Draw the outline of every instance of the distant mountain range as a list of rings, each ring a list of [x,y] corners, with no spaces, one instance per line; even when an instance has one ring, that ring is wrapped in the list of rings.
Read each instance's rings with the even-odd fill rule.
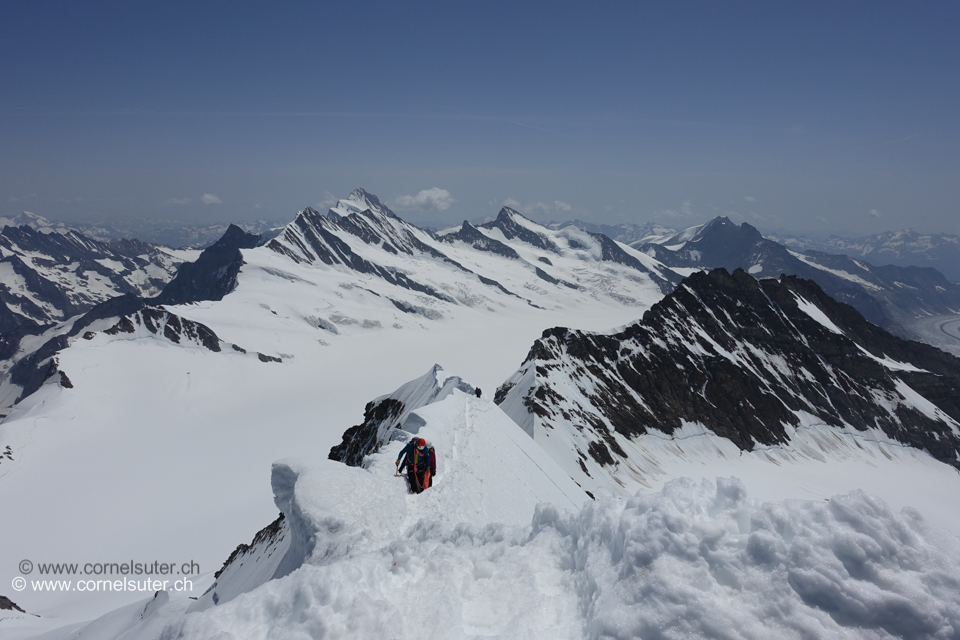
[[[330,290],[324,302],[302,318],[318,332],[318,340],[348,332],[441,321],[468,308],[491,314],[502,308],[523,317],[578,310],[586,306],[614,310],[628,318],[641,313],[681,281],[680,275],[649,257],[607,237],[571,226],[553,231],[504,206],[495,220],[476,227],[468,222],[437,235],[401,220],[374,195],[358,189],[323,215],[309,206],[277,233],[251,234],[234,225],[194,260],[182,263],[174,276],[168,271],[162,287],[144,290],[98,287],[99,300],[88,293],[91,263],[103,271],[109,246],[87,239],[75,231],[43,233],[28,226],[4,227],[2,237],[11,237],[9,260],[36,263],[54,270],[26,279],[18,276],[0,277],[0,289],[37,302],[36,318],[19,330],[8,330],[0,339],[0,370],[13,372],[0,386],[0,411],[7,410],[56,373],[56,353],[95,322],[100,325],[137,324],[130,318],[144,307],[221,300],[235,289],[241,269],[259,273],[269,281],[310,283],[309,295],[316,296],[318,285]],[[65,280],[58,274],[69,267],[86,277]],[[17,297],[9,307],[11,315],[24,306]],[[156,256],[171,251],[149,246]]]
[[[926,339],[910,327],[918,317],[960,313],[960,287],[932,268],[875,266],[865,261],[808,249],[803,254],[765,237],[749,224],[736,225],[724,217],[680,231],[657,225],[597,225],[581,221],[540,225],[505,206],[493,221],[432,232],[401,220],[374,195],[358,189],[324,214],[307,207],[289,224],[254,234],[232,224],[206,251],[175,250],[135,240],[103,242],[38,216],[25,214],[0,231],[0,329],[4,342],[0,352],[14,354],[23,335],[42,334],[53,326],[86,312],[104,318],[118,310],[131,314],[146,304],[178,304],[189,301],[220,299],[232,290],[244,261],[242,251],[260,247],[298,263],[321,264],[349,271],[407,291],[407,296],[377,293],[390,308],[429,319],[444,318],[446,307],[488,301],[491,290],[533,307],[566,307],[570,296],[582,300],[586,296],[644,309],[660,295],[671,293],[684,276],[712,268],[742,269],[757,278],[779,278],[782,273],[816,281],[831,297],[854,306],[868,320],[900,336]],[[333,330],[350,316],[334,314],[316,322]],[[96,308],[120,296],[131,296],[140,302],[111,303],[98,312]]]
[[[960,282],[960,238],[955,234],[943,233],[921,234],[911,230],[885,232],[853,239],[833,235],[824,241],[817,241],[799,235],[780,232],[763,232],[764,238],[777,242],[798,253],[810,251],[847,256],[857,259],[867,259],[873,266],[931,267],[939,271],[951,282]],[[578,219],[562,222],[552,222],[546,225],[552,229],[573,225],[589,231],[602,233],[617,241],[637,247],[650,243],[663,243],[682,231],[656,223],[631,224],[623,223],[613,225],[590,223]]]
[[[145,243],[160,245],[172,248],[203,249],[217,241],[232,223],[223,222],[204,225],[186,223],[181,221],[150,218],[131,218],[92,223],[78,222],[69,223],[52,221],[42,216],[27,211],[13,218],[0,218],[0,228],[7,226],[17,227],[28,226],[35,230],[47,232],[56,231],[62,233],[72,230],[82,233],[85,237],[104,243],[110,243],[125,239],[137,239]],[[254,222],[240,222],[233,224],[250,233],[263,234],[274,228],[282,228],[288,221],[274,220],[259,220]]]
[[[960,282],[960,236],[945,233],[929,234],[922,234],[912,231],[899,231],[879,234],[851,240],[833,236],[820,246],[823,251],[845,254],[855,258],[866,258],[875,264],[883,265],[888,264],[902,266],[934,267],[953,282]]]
[[[777,606],[809,616],[796,635],[855,631],[863,637],[949,637],[959,602],[945,540],[921,517],[960,532],[960,360],[927,345],[900,339],[878,325],[903,328],[897,319],[953,307],[957,286],[930,268],[876,267],[859,259],[787,248],[723,217],[686,230],[609,228],[638,247],[574,224],[540,225],[505,206],[493,220],[432,232],[403,221],[375,196],[359,188],[325,212],[306,207],[281,229],[257,235],[231,225],[213,245],[139,289],[121,276],[160,267],[121,262],[124,252],[71,230],[4,226],[0,277],[14,313],[30,300],[48,315],[0,335],[0,504],[31,517],[0,519],[0,565],[15,567],[25,558],[65,558],[83,548],[105,561],[156,552],[201,564],[205,573],[190,593],[64,594],[53,601],[32,590],[17,594],[17,607],[45,614],[29,622],[38,633],[69,623],[64,633],[121,635],[128,638],[324,635],[392,637],[396,606],[417,592],[451,636],[477,635],[478,621],[500,616],[487,635],[509,636],[560,619],[551,638],[592,625],[585,637],[663,635],[659,611],[626,631],[622,623],[658,597],[677,620],[689,618],[678,606],[709,591],[708,621],[692,635],[716,636],[715,613],[736,606],[754,611],[770,590],[783,595]],[[430,439],[438,454],[437,482],[424,494],[410,495],[394,464],[401,447],[414,436]],[[42,296],[54,283],[73,308],[53,305]],[[879,622],[872,612],[919,600],[927,606],[898,608]],[[761,638],[771,619],[764,608],[752,630]],[[848,608],[833,621],[839,592]],[[449,359],[460,376],[433,365]],[[469,608],[469,620],[442,617]],[[661,598],[657,585],[680,585]],[[78,623],[115,609],[83,629]],[[78,291],[92,307],[79,312]],[[864,614],[864,592],[876,603]]]
[[[911,334],[910,327],[917,317],[926,315],[960,313],[960,284],[948,281],[941,273],[930,267],[875,266],[863,260],[811,250],[800,253],[765,237],[747,222],[737,226],[725,217],[719,217],[706,224],[692,227],[665,239],[634,246],[664,264],[676,269],[698,269],[723,267],[729,270],[742,269],[757,278],[777,278],[782,274],[795,275],[816,281],[829,295],[858,309],[868,320],[901,336],[919,338]]]
[[[574,226],[593,233],[601,233],[616,241],[631,245],[640,245],[664,240],[676,234],[678,230],[653,222],[640,224],[622,223],[614,225],[592,223],[576,219],[560,223],[547,223],[547,227],[555,229],[561,229],[568,226]]]
[[[75,230],[62,228],[55,231],[45,228],[36,229],[28,225],[4,226],[0,232],[0,335],[23,325],[37,326],[53,324],[88,311],[98,304],[125,294],[151,297],[160,293],[183,262],[195,260],[199,251],[172,249],[135,240],[104,242],[92,239]]]

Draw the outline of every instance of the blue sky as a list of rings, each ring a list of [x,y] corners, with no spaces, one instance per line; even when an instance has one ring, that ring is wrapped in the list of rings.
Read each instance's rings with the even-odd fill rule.
[[[156,2],[6,2],[0,5],[0,216],[29,211],[64,220],[143,216],[192,221],[282,219],[363,186],[413,221],[456,222],[495,214],[506,201],[538,220],[579,218],[600,222],[658,221],[681,228],[722,214],[768,229],[855,234],[910,227],[923,231],[960,232],[960,2],[651,3],[391,2],[378,3]]]

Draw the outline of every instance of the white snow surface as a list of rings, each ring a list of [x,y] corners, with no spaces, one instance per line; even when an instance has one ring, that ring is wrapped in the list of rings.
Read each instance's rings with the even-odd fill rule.
[[[882,288],[875,284],[870,282],[859,276],[842,270],[830,268],[817,262],[811,257],[799,252],[789,251],[793,256],[810,266],[832,274],[849,281],[860,285],[869,291],[878,291]],[[865,271],[870,271],[863,267]]]
[[[561,248],[561,256],[509,241],[521,257],[555,276],[581,287],[551,286],[506,257],[487,256],[419,234],[418,239],[538,306],[466,278],[454,280],[442,261],[420,255],[388,255],[354,237],[348,243],[357,254],[445,293],[456,302],[442,301],[339,266],[296,261],[263,247],[246,251],[237,289],[221,301],[171,307],[172,313],[210,326],[224,342],[283,359],[270,364],[229,349],[216,354],[192,343],[175,344],[154,334],[77,337],[58,359],[75,388],[63,389],[52,379],[0,424],[0,446],[13,445],[13,460],[0,458],[0,568],[8,586],[19,562],[195,561],[202,567],[192,592],[151,594],[1,591],[32,615],[0,613],[0,635],[19,639],[54,629],[50,638],[447,637],[765,637],[862,638],[955,636],[960,523],[960,475],[923,452],[809,425],[795,448],[748,453],[692,424],[675,439],[648,437],[634,441],[637,469],[620,468],[591,502],[543,442],[524,433],[490,403],[454,391],[415,411],[426,423],[419,429],[437,448],[440,466],[436,486],[414,498],[392,474],[397,440],[358,470],[324,460],[346,428],[361,421],[364,403],[440,363],[490,392],[512,373],[543,328],[565,325],[601,332],[633,321],[662,296],[648,276],[616,264],[595,262],[589,250],[572,250],[561,235],[538,228]],[[282,544],[249,556],[276,566],[220,575],[232,588],[219,605],[188,613],[232,550],[277,516],[274,499],[324,535],[295,549],[293,528]],[[275,579],[281,560],[289,560],[291,572]],[[831,498],[861,488],[892,506],[858,493]],[[411,230],[391,220],[398,237]],[[717,476],[743,479],[711,484]]]
[[[318,545],[301,568],[217,607],[184,615],[188,601],[167,599],[137,620],[131,608],[109,614],[66,638],[182,638],[224,640],[232,638],[860,638],[955,638],[960,628],[960,540],[929,524],[915,510],[892,511],[883,501],[858,491],[823,501],[795,500],[766,504],[751,499],[739,479],[673,480],[658,492],[641,492],[629,499],[608,498],[571,512],[546,503],[537,505],[528,524],[451,523],[448,510],[458,505],[442,499],[440,485],[417,498],[387,489],[390,477],[380,468],[380,482],[361,477],[378,473],[329,465],[300,472],[296,488],[316,499],[303,505],[303,515],[314,519]],[[325,489],[341,481],[352,490],[349,505]]]
[[[821,309],[798,294],[794,293],[799,309],[805,313],[817,322],[835,334],[844,335],[842,331],[836,325]]]
[[[20,561],[51,562],[196,561],[208,582],[234,548],[276,517],[269,481],[272,462],[293,455],[322,461],[349,426],[361,423],[365,403],[440,363],[485,390],[485,398],[510,374],[545,328],[565,324],[601,331],[633,321],[663,296],[658,286],[640,272],[615,263],[585,261],[581,255],[558,255],[510,243],[537,264],[538,256],[550,255],[545,270],[582,288],[551,285],[509,259],[438,242],[420,231],[420,240],[518,294],[513,297],[429,256],[392,255],[349,237],[356,252],[449,295],[454,302],[440,300],[340,266],[295,261],[265,247],[246,250],[236,289],[221,301],[168,307],[176,315],[207,325],[225,342],[249,350],[247,356],[228,348],[217,354],[195,344],[177,344],[153,334],[98,334],[90,341],[78,336],[58,355],[59,367],[75,386],[64,390],[53,380],[15,407],[0,426],[0,452],[10,444],[13,458],[0,457],[0,502],[8,512],[30,516],[0,519],[0,577],[9,585]],[[141,598],[131,593],[43,593],[0,588],[0,592],[40,619],[17,619],[19,638],[61,625],[85,621]],[[256,352],[283,359],[283,363],[257,361]],[[401,311],[391,300],[409,305],[410,312]],[[406,230],[401,220],[390,220],[389,224]],[[206,589],[196,581],[194,597]],[[110,321],[89,329],[102,332]],[[13,621],[3,628],[13,634]]]

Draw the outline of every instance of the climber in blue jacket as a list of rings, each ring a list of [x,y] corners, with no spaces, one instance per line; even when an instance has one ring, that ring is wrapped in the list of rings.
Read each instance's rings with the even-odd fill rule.
[[[422,438],[414,438],[401,450],[396,462],[397,472],[401,473],[406,469],[411,492],[420,493],[431,486],[431,478],[436,475],[436,456],[434,448]]]

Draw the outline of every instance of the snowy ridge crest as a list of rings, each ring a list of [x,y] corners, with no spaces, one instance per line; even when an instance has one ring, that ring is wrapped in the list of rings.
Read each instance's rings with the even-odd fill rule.
[[[379,424],[384,439],[353,466],[333,461],[281,460],[272,466],[272,489],[283,518],[258,533],[250,545],[240,545],[218,574],[217,581],[190,610],[199,611],[224,603],[271,580],[282,578],[303,567],[333,566],[363,554],[376,553],[395,546],[405,531],[423,526],[449,528],[451,522],[481,526],[488,522],[527,523],[537,504],[546,499],[565,508],[578,508],[588,497],[562,471],[493,404],[474,397],[474,388],[436,365],[424,375],[367,404],[367,416],[375,406],[399,407],[390,421]],[[440,455],[432,488],[419,496],[408,495],[404,477],[396,478],[393,461],[406,442],[416,434],[431,440]],[[492,476],[483,471],[495,459],[512,473]],[[345,443],[353,442],[346,434]]]
[[[950,396],[960,387],[960,360],[926,345],[903,341],[866,322],[853,308],[832,301],[815,283],[793,277],[758,281],[740,270],[731,275],[721,268],[708,274],[696,274],[644,315],[643,320],[612,336],[558,328],[547,330],[519,369],[497,392],[496,401],[529,434],[563,460],[563,465],[583,486],[596,486],[596,479],[644,463],[627,455],[635,439],[650,433],[676,434],[685,424],[699,424],[747,452],[761,446],[788,446],[795,428],[812,421],[856,432],[875,430],[880,437],[928,451],[939,460],[960,467],[960,410]]]
[[[363,422],[346,430],[342,442],[331,449],[329,459],[345,463],[349,466],[361,466],[368,455],[377,452],[387,442],[398,437],[406,438],[418,432],[423,420],[413,412],[422,407],[444,399],[456,390],[472,395],[476,389],[457,376],[449,375],[437,364],[422,376],[403,385],[392,393],[375,399],[366,405]]]

